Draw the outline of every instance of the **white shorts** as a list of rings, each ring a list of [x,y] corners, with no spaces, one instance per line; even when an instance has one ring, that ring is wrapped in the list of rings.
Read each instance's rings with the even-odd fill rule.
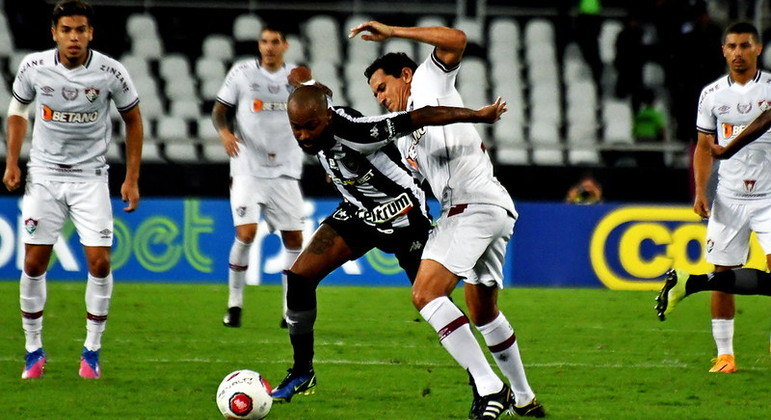
[[[463,279],[467,284],[483,284],[490,287],[503,288],[503,265],[505,258],[506,246],[512,234],[515,221],[503,207],[485,204],[470,204],[460,213],[449,216],[447,212],[443,213],[430,233],[421,258],[437,261],[450,271]]]
[[[712,206],[711,215],[708,223],[706,248],[707,252],[706,259],[709,263],[724,266],[734,266],[743,265],[748,261],[750,233],[755,232],[761,246],[766,254],[771,254],[771,201],[751,201],[739,202],[727,200],[717,195]]]
[[[22,215],[24,226],[22,237],[23,243],[39,245],[53,245],[57,240],[68,215],[72,220],[80,239],[80,243],[85,246],[100,246],[110,247],[113,242],[113,219],[108,184],[104,182],[64,182],[43,180],[41,181],[27,182],[22,204]]]
[[[287,231],[300,231],[304,229],[303,199],[298,180],[289,177],[269,178],[261,178],[250,176],[238,175],[232,177],[230,196],[231,208],[234,226],[258,223],[262,215],[270,230]]]

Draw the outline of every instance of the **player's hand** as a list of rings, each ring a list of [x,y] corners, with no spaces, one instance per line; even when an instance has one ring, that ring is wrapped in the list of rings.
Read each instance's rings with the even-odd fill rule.
[[[727,159],[731,156],[726,153],[726,148],[717,144],[711,144],[710,147],[710,153],[714,159],[725,160],[723,159]]]
[[[138,184],[135,182],[124,181],[121,187],[121,193],[122,201],[128,203],[128,205],[122,209],[126,212],[133,212],[138,206],[140,198]]]
[[[235,157],[239,155],[240,149],[238,143],[241,141],[231,133],[227,131],[220,131],[220,139],[226,152],[229,157]]]
[[[481,117],[483,122],[489,123],[493,123],[499,120],[502,114],[508,110],[506,106],[508,104],[499,96],[494,103],[479,109],[477,111]]]
[[[361,24],[350,30],[348,37],[353,38],[358,34],[362,32],[369,32],[362,34],[361,38],[370,41],[383,41],[392,37],[394,32],[394,28],[376,21],[370,21]]]
[[[290,84],[295,87],[299,87],[303,83],[308,81],[312,79],[312,75],[311,70],[307,67],[303,66],[299,66],[292,69],[288,75],[287,79]]]
[[[707,198],[704,194],[696,194],[693,207],[694,212],[703,218],[709,218],[710,214],[710,210]]]
[[[3,182],[8,191],[13,191],[18,189],[21,184],[21,173],[20,169],[18,165],[7,165],[4,173]]]

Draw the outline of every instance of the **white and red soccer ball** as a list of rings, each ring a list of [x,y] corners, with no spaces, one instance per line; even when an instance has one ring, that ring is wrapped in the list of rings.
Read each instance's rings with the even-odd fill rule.
[[[237,370],[227,375],[219,385],[216,396],[216,401],[222,415],[228,419],[242,419],[257,420],[265,418],[268,414],[272,405],[271,388],[268,382],[257,372],[249,370]]]

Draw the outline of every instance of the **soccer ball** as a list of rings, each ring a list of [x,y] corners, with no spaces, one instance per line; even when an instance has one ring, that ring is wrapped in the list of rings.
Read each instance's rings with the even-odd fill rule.
[[[224,417],[228,419],[245,419],[256,420],[265,418],[268,414],[272,405],[271,389],[269,383],[257,372],[249,370],[237,370],[227,375],[219,385],[216,396],[217,405]]]

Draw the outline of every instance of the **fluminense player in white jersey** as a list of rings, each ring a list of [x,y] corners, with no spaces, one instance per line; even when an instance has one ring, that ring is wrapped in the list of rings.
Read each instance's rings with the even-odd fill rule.
[[[762,127],[771,107],[771,74],[759,70],[757,64],[762,48],[757,29],[751,24],[742,22],[731,25],[725,32],[722,50],[730,72],[704,88],[700,97],[697,118],[698,142],[694,157],[696,193],[693,211],[705,218],[709,218],[706,241],[707,261],[715,265],[714,281],[718,281],[724,276],[735,276],[737,285],[752,285],[769,278],[762,271],[749,269],[733,270],[745,264],[748,258],[750,234],[754,231],[766,255],[767,266],[771,266],[771,133],[767,132],[769,126]],[[717,358],[710,372],[730,373],[736,371],[733,343],[735,304],[734,295],[714,290],[711,304],[713,336],[717,347]],[[657,310],[662,320],[679,300],[696,290],[686,290],[685,285],[689,275],[683,271],[673,270],[667,274],[667,281],[658,298]],[[713,163],[712,153],[724,160],[719,165],[717,188],[711,210],[707,196],[707,188]],[[760,115],[759,121],[749,126]]]
[[[223,321],[225,326],[240,327],[246,271],[248,267],[249,251],[257,231],[257,224],[261,214],[271,229],[280,231],[285,253],[284,269],[288,270],[301,251],[303,240],[302,231],[304,227],[303,200],[299,184],[302,170],[303,153],[296,144],[289,125],[286,110],[287,97],[297,85],[310,79],[310,72],[307,68],[284,62],[284,54],[289,46],[282,31],[266,25],[261,31],[258,44],[260,57],[237,62],[230,70],[219,92],[212,113],[212,120],[230,160],[230,202],[236,234],[229,256],[229,289],[228,310]],[[284,305],[281,326],[286,328],[286,275],[282,274]]]
[[[444,127],[427,127],[400,141],[400,148],[420,178],[426,179],[442,205],[442,213],[426,244],[413,290],[413,304],[437,332],[444,347],[471,376],[474,396],[470,418],[494,419],[510,408],[521,415],[540,417],[545,415],[544,407],[537,401],[527,381],[513,329],[497,306],[498,291],[502,286],[506,245],[512,234],[517,214],[509,194],[493,175],[492,165],[478,134],[470,124],[455,124]],[[371,20],[351,30],[350,38],[361,32],[364,40],[383,41],[393,37],[428,43],[436,47],[419,67],[403,53],[391,53],[379,58],[366,69],[365,75],[378,102],[392,112],[416,109],[425,106],[463,106],[463,102],[454,85],[467,39],[462,31],[442,27],[410,28],[389,26]],[[511,383],[511,390],[493,371],[469,327],[467,318],[448,296],[461,279],[465,282],[465,296],[471,319],[481,333],[498,366]]]
[[[91,6],[80,0],[65,0],[54,6],[51,32],[57,48],[28,55],[22,62],[13,85],[13,98],[8,113],[7,134],[8,152],[3,182],[10,191],[22,185],[18,159],[27,128],[28,111],[31,105],[36,115],[25,190],[22,203],[23,232],[22,239],[25,244],[25,256],[20,282],[20,303],[27,350],[22,378],[36,378],[42,376],[46,360],[41,337],[46,291],[46,271],[53,248],[67,216],[72,219],[83,247],[88,267],[88,277],[85,295],[87,315],[87,335],[82,353],[79,375],[85,378],[100,378],[99,354],[113,287],[113,279],[110,267],[110,250],[113,240],[113,219],[108,187],[106,154],[111,138],[110,101],[114,102],[126,125],[126,176],[121,188],[121,198],[129,203],[123,210],[130,212],[136,209],[139,201],[138,179],[143,137],[143,129],[137,93],[125,68],[117,61],[89,48],[93,35]]]

